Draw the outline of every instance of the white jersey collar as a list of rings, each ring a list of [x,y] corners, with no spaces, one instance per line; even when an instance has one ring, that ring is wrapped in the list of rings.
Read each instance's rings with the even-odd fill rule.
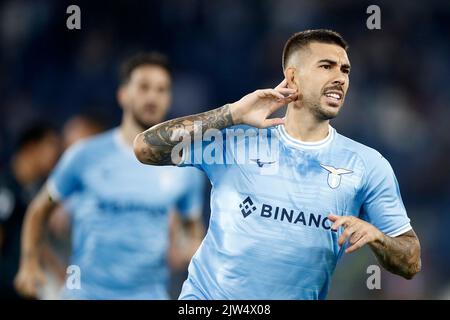
[[[286,130],[283,124],[276,127],[280,135],[281,140],[291,147],[303,149],[318,149],[323,148],[329,145],[334,138],[336,131],[330,124],[329,127],[329,131],[327,137],[321,140],[313,142],[305,142],[295,138],[289,135]]]

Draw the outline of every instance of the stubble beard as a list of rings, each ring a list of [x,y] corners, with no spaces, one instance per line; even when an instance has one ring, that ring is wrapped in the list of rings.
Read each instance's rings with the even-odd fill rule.
[[[320,95],[318,98],[314,99],[307,99],[303,102],[305,106],[309,109],[316,119],[320,121],[324,121],[334,119],[339,113],[340,109],[335,112],[329,110],[328,111],[326,107],[322,106],[320,101],[321,97]]]
[[[142,130],[143,131],[148,129],[153,126],[157,124],[153,120],[152,122],[148,121],[144,121],[138,114],[137,112],[132,111],[131,114],[131,116],[133,120]]]

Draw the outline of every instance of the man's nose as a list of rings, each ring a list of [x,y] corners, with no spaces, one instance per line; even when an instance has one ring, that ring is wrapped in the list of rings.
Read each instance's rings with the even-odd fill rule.
[[[338,75],[337,75],[335,79],[334,79],[332,83],[335,85],[339,85],[344,86],[346,82],[346,79],[344,75],[340,74]]]
[[[153,102],[157,97],[157,92],[154,90],[147,90],[146,94],[145,95],[145,100],[148,102]]]

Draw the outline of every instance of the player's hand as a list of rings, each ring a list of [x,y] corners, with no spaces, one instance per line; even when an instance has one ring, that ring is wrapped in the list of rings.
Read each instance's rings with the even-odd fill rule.
[[[283,80],[278,86],[272,89],[263,89],[257,90],[245,96],[235,103],[231,104],[231,111],[234,124],[245,124],[259,128],[266,128],[284,123],[283,119],[279,118],[267,119],[270,115],[283,106],[297,99],[298,95],[295,89],[287,88],[287,81]]]
[[[46,277],[38,262],[29,262],[21,265],[17,274],[14,281],[14,285],[16,289],[19,293],[25,297],[30,298],[36,298],[38,293],[38,288],[46,282]]]
[[[365,221],[360,219],[353,216],[340,216],[332,214],[328,214],[328,219],[333,222],[331,229],[336,230],[340,227],[345,228],[338,240],[338,243],[341,247],[348,239],[350,246],[344,251],[348,253],[355,251],[363,246],[372,242],[381,240],[384,234],[371,224]]]

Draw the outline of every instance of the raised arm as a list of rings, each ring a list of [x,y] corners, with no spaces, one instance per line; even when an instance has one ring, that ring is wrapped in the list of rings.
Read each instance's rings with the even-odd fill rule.
[[[224,106],[210,111],[198,114],[175,119],[167,121],[150,128],[137,136],[134,142],[134,152],[139,161],[145,164],[158,165],[170,165],[175,164],[172,158],[172,149],[177,145],[184,134],[189,134],[193,140],[194,136],[194,129],[198,130],[201,129],[202,133],[211,128],[222,129],[230,126],[234,124],[229,104]],[[194,127],[194,122],[201,123],[201,127]]]
[[[15,286],[19,293],[28,297],[36,297],[37,293],[37,287],[45,281],[45,277],[39,260],[40,246],[45,223],[48,217],[53,210],[57,203],[52,200],[45,184],[29,206],[26,213],[22,229],[21,242],[21,257],[19,270],[15,280]]]
[[[214,128],[220,130],[236,124],[246,124],[260,128],[263,128],[279,124],[283,122],[281,118],[267,119],[271,114],[284,105],[296,99],[296,91],[293,89],[286,88],[286,80],[273,89],[269,89],[257,90],[245,96],[238,101],[213,110],[198,114],[170,120],[154,126],[140,134],[135,138],[134,145],[134,151],[137,157],[142,163],[154,165],[172,165],[177,163],[172,156],[172,150],[181,140],[183,136],[189,135],[193,141],[195,137],[194,132],[197,130],[203,134],[206,130]]]

